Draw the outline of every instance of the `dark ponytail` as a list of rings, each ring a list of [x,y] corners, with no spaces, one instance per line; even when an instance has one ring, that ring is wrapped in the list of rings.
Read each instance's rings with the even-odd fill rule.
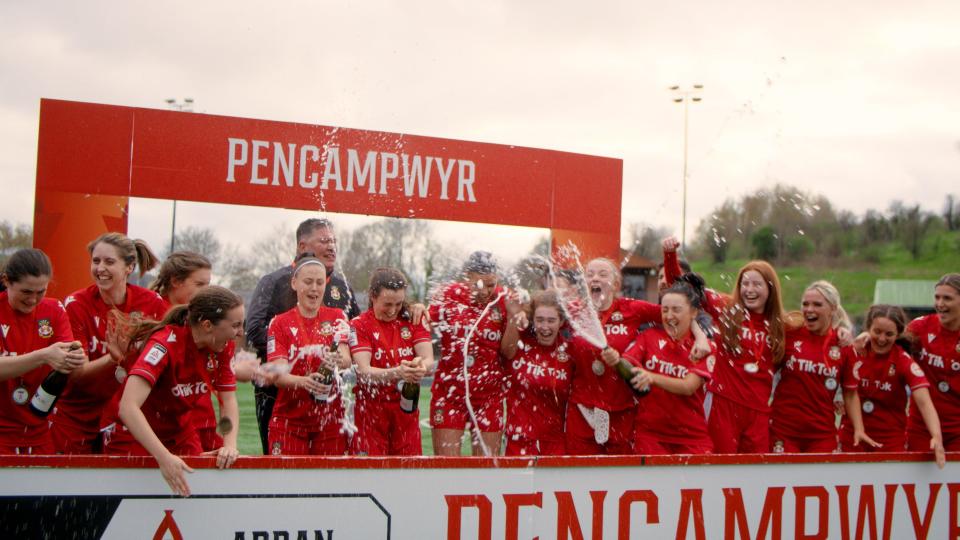
[[[227,312],[243,304],[242,298],[230,290],[220,286],[210,285],[198,291],[187,305],[179,305],[171,308],[159,322],[148,320],[133,324],[130,333],[131,348],[141,349],[148,338],[154,333],[169,325],[189,326],[195,326],[206,320],[215,325],[226,317]]]
[[[27,276],[38,277],[48,277],[52,276],[52,266],[48,257],[43,251],[33,248],[25,248],[17,251],[9,257],[3,269],[3,273],[8,283],[15,283]]]

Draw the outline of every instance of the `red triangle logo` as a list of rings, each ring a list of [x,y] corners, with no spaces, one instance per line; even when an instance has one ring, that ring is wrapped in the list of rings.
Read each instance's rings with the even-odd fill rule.
[[[167,509],[165,511],[165,515],[153,537],[153,540],[164,540],[167,532],[173,540],[185,540],[173,517],[173,510]]]

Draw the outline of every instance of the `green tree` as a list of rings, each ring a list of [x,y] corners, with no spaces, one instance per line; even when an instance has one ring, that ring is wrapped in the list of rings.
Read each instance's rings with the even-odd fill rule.
[[[772,262],[777,258],[779,242],[773,227],[766,225],[757,230],[754,234],[751,240],[753,248],[753,256],[758,259],[761,259]]]

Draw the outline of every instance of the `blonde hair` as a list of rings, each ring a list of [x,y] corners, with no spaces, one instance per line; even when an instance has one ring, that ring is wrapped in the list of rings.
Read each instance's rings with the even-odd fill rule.
[[[842,305],[839,290],[831,283],[824,280],[818,280],[808,286],[804,291],[815,291],[821,294],[827,302],[833,309],[831,324],[832,329],[844,328],[848,329],[852,328],[851,320]]]

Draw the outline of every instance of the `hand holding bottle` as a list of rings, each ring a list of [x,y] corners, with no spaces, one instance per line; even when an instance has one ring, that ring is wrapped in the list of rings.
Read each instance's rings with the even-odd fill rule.
[[[80,367],[86,362],[86,357],[82,349],[82,345],[77,341],[71,342],[59,342],[51,345],[44,349],[45,353],[44,355],[46,363],[55,371],[64,374],[68,374]]]
[[[399,371],[400,379],[405,382],[414,383],[418,383],[425,376],[426,371],[422,357],[416,357],[412,360],[402,360],[399,367]]]

